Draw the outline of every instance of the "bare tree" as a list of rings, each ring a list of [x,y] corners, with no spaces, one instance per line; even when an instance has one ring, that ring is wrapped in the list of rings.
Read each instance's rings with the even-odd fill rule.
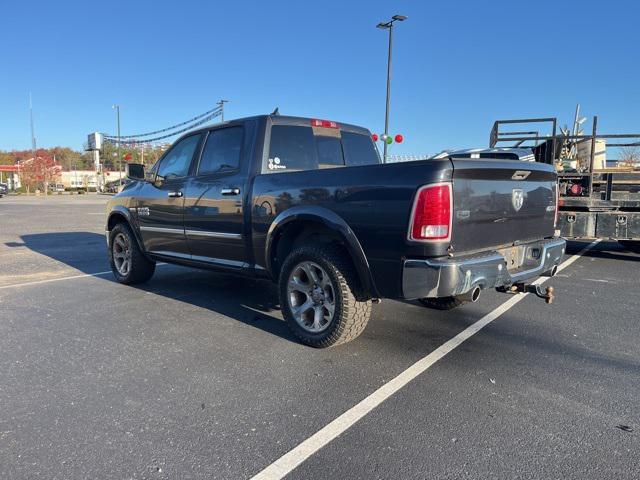
[[[620,166],[629,167],[640,167],[640,148],[637,146],[629,146],[621,148],[618,163]]]

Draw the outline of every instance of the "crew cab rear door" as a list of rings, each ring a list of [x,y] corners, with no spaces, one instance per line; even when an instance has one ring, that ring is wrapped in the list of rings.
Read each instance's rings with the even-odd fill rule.
[[[184,231],[184,208],[185,190],[192,162],[199,148],[202,135],[200,133],[186,137],[174,144],[171,148],[162,158],[156,170],[154,179],[150,182],[145,182],[136,197],[136,211],[140,232],[144,243],[145,251],[161,255],[183,258],[189,258],[190,254]]]
[[[556,175],[552,166],[539,163],[515,160],[482,158],[478,159],[461,159],[451,158],[454,167],[453,174],[454,206],[451,244],[454,252],[459,253],[511,245],[522,242],[550,237],[554,236],[556,201]]]
[[[250,149],[249,128],[242,123],[232,124],[208,131],[199,161],[187,186],[185,196],[185,233],[193,259],[222,267],[239,268],[247,265],[248,258],[244,230],[245,197],[250,193],[246,191],[247,167],[246,162],[242,162],[242,155]]]

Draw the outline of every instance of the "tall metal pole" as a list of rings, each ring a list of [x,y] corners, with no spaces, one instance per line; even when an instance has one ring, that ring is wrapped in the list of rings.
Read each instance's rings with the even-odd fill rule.
[[[32,96],[30,91],[29,96],[30,122],[31,133],[32,147],[32,153],[34,165],[34,171],[36,171],[37,163],[37,159],[36,157],[37,153],[37,149],[35,133],[34,124],[33,112],[32,101]],[[47,190],[46,168],[45,164],[43,173],[44,193],[46,197],[48,188]]]
[[[385,113],[385,125],[383,139],[384,143],[383,152],[383,163],[387,163],[389,128],[390,101],[391,85],[392,57],[393,43],[393,30],[394,22],[399,21],[403,21],[407,19],[407,17],[402,15],[394,15],[388,22],[382,22],[377,25],[377,28],[385,29],[389,29],[388,52],[387,75],[386,106]]]
[[[112,107],[116,109],[117,117],[117,151],[118,161],[119,181],[120,185],[122,183],[121,156],[121,142],[120,119],[120,109],[119,105],[115,105]]]
[[[30,91],[29,96],[30,121],[31,134],[32,148],[33,161],[35,162],[36,160],[36,142],[34,130],[33,108],[32,107],[32,96]]]
[[[384,131],[385,137],[383,155],[383,163],[387,163],[387,158],[388,144],[386,138],[388,137],[389,127],[390,96],[391,76],[392,54],[392,44],[393,26],[393,22],[390,22],[388,29],[389,31],[388,54],[387,77],[386,101],[385,120],[385,127]]]

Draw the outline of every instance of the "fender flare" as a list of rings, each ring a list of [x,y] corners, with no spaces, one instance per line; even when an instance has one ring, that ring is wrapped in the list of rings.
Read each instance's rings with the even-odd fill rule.
[[[121,205],[115,205],[108,215],[107,222],[105,226],[105,231],[110,232],[109,224],[114,216],[123,217],[128,224],[132,231],[140,249],[143,253],[147,254],[138,229],[129,209]],[[109,238],[107,233],[107,241],[109,244]]]
[[[295,222],[313,222],[321,224],[337,234],[342,240],[353,262],[363,289],[375,298],[379,296],[372,276],[369,264],[362,247],[354,232],[342,217],[327,208],[313,205],[306,206],[295,206],[280,213],[272,222],[267,233],[265,245],[265,260],[267,271],[272,278],[277,279],[274,270],[272,255],[276,244],[285,227]]]

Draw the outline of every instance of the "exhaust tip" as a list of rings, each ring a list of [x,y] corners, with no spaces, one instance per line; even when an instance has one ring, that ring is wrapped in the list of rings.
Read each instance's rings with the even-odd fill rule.
[[[475,287],[463,294],[456,297],[460,300],[464,302],[477,302],[480,296],[481,290],[482,289],[478,286]]]
[[[471,302],[477,302],[480,296],[481,291],[480,287],[475,287],[471,292],[470,298]]]

